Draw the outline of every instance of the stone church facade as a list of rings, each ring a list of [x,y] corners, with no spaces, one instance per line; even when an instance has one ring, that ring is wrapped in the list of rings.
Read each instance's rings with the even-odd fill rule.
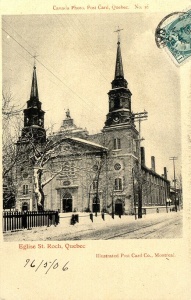
[[[109,109],[103,129],[100,133],[93,135],[89,135],[87,130],[77,127],[68,110],[59,131],[47,138],[55,141],[60,145],[55,150],[57,155],[54,154],[44,167],[43,176],[44,181],[54,173],[53,179],[44,187],[45,202],[44,200],[44,209],[58,209],[62,212],[98,212],[105,211],[109,213],[122,214],[134,214],[140,204],[142,208],[146,207],[165,206],[167,198],[169,195],[170,183],[167,179],[167,172],[165,167],[163,175],[157,174],[155,170],[155,159],[152,155],[151,162],[151,169],[145,165],[145,151],[143,147],[140,147],[140,140],[139,133],[135,125],[134,115],[131,109],[131,92],[128,87],[128,84],[124,76],[120,43],[118,40],[114,80],[111,82],[111,89],[108,93],[109,101]],[[33,135],[37,134],[40,138],[39,142],[42,148],[47,139],[44,127],[44,112],[41,107],[41,103],[39,100],[36,73],[36,68],[34,67],[30,100],[27,103],[27,107],[24,111],[24,125],[21,136],[17,144],[19,149],[21,147],[26,147],[25,136],[32,128]],[[26,166],[17,166],[17,180],[18,184],[17,195],[17,208],[31,210],[35,209],[34,175],[34,167],[26,162]]]

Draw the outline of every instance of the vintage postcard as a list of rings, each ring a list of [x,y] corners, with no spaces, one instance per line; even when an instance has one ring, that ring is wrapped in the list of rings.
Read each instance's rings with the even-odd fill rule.
[[[169,300],[190,299],[191,258],[190,235],[190,149],[191,62],[191,9],[189,1],[176,2],[142,1],[110,1],[101,3],[82,1],[48,1],[44,3],[25,1],[11,1],[1,2],[2,100],[2,152],[1,271],[2,284],[0,299],[58,299],[127,300],[144,299]]]

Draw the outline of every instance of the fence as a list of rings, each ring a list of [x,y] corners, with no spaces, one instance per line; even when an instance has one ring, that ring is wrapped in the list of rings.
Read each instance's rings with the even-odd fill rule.
[[[35,211],[19,212],[15,211],[17,212],[3,212],[3,232],[20,230],[26,228],[28,229],[34,227],[44,226],[48,226],[48,227],[52,225],[58,224],[59,220],[58,212],[56,211],[38,211],[40,212]]]

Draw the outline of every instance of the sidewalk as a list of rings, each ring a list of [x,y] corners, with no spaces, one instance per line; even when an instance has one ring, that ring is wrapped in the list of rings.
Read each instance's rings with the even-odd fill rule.
[[[13,232],[8,232],[3,234],[5,243],[7,241],[13,242],[20,241],[45,241],[54,238],[55,242],[60,234],[64,234],[67,236],[74,233],[85,231],[92,231],[97,230],[103,228],[112,227],[112,225],[123,224],[127,224],[137,222],[142,223],[146,220],[157,220],[171,218],[175,214],[179,214],[183,212],[181,210],[180,212],[158,213],[153,214],[143,215],[142,219],[135,220],[135,216],[122,215],[120,219],[116,214],[113,219],[110,215],[105,214],[105,220],[103,220],[100,213],[96,218],[94,213],[93,216],[93,223],[90,219],[89,214],[85,213],[79,213],[79,223],[75,223],[75,225],[70,225],[71,215],[73,214],[60,214],[60,222],[58,226],[42,227],[36,227],[29,230],[25,229],[21,231]]]

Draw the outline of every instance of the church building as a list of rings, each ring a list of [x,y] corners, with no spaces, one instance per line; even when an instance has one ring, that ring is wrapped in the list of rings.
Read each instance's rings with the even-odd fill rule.
[[[43,210],[54,210],[58,209],[62,212],[105,212],[119,214],[134,214],[138,209],[147,208],[165,207],[167,199],[169,195],[170,183],[167,179],[167,171],[165,167],[163,176],[155,172],[155,157],[151,156],[151,169],[145,165],[145,149],[140,146],[140,136],[135,124],[135,115],[132,111],[131,104],[131,98],[132,94],[128,87],[128,83],[124,75],[120,43],[118,39],[114,79],[111,83],[111,88],[108,93],[109,107],[104,127],[100,133],[90,136],[87,130],[76,126],[69,109],[67,110],[65,119],[61,125],[60,130],[47,138],[44,126],[44,115],[38,93],[36,67],[34,67],[30,99],[27,102],[27,107],[24,111],[24,125],[21,136],[17,144],[18,150],[30,143],[26,136],[37,140],[39,154],[47,146],[47,141],[51,141],[56,146],[43,167],[42,181],[48,182],[43,188],[44,199]],[[24,165],[17,165],[16,179],[18,183],[17,196],[17,209],[21,210],[25,209],[32,210],[36,209],[35,189],[37,185],[34,176],[35,165],[28,160]]]

